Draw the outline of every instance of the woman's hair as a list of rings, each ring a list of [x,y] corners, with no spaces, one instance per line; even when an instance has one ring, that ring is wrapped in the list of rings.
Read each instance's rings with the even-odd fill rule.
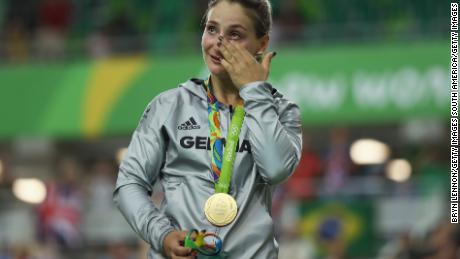
[[[257,38],[260,38],[268,34],[271,28],[272,22],[272,9],[269,0],[209,0],[207,9],[202,19],[202,26],[207,22],[207,17],[210,10],[219,3],[225,1],[232,3],[238,3],[246,9],[249,16],[253,22],[256,32]]]

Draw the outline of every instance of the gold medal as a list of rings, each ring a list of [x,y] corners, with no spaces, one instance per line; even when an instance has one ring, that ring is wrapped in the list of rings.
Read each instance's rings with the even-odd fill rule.
[[[235,219],[237,212],[237,204],[235,200],[231,195],[224,193],[217,193],[208,198],[205,204],[204,209],[205,215],[209,222],[216,226],[224,226],[229,224]]]

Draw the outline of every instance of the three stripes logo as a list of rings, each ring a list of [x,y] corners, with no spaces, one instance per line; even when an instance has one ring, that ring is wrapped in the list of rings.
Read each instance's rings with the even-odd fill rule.
[[[193,117],[190,117],[187,121],[178,126],[178,130],[187,130],[200,129],[200,124],[199,126]]]

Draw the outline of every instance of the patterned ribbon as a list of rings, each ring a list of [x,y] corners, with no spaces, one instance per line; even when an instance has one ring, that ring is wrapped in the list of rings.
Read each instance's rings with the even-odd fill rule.
[[[208,117],[210,132],[210,144],[212,152],[211,161],[211,169],[213,178],[216,183],[221,175],[222,162],[223,154],[223,144],[222,135],[220,127],[220,121],[219,112],[220,104],[217,99],[212,93],[212,87],[211,83],[208,78],[204,83],[207,91],[208,113]]]

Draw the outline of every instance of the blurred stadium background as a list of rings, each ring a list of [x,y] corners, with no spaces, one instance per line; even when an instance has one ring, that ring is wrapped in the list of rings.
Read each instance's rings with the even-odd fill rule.
[[[394,0],[272,0],[275,20],[271,48],[279,53],[273,61],[271,77],[274,86],[301,106],[304,129],[304,147],[302,161],[292,178],[278,189],[274,196],[273,211],[282,259],[311,258],[458,258],[459,228],[448,223],[449,209],[449,42],[450,6],[447,1],[421,0],[398,1]],[[171,0],[0,0],[0,258],[145,258],[146,245],[136,237],[112,203],[111,196],[119,162],[146,104],[157,94],[193,77],[203,77],[207,73],[200,54],[201,20],[207,1]],[[157,188],[155,202],[162,201],[161,190]]]

